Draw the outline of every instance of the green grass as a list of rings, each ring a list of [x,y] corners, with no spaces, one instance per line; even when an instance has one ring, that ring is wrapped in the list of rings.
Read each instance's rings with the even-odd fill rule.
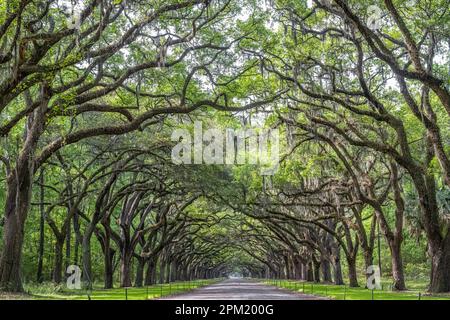
[[[86,290],[75,290],[63,289],[58,292],[43,292],[37,288],[28,290],[33,299],[42,300],[89,300],[87,299],[96,300],[144,300],[155,299],[188,291],[200,287],[220,281],[216,278],[211,280],[198,280],[187,282],[173,282],[169,284],[156,285],[140,288],[130,288],[102,289],[98,288],[89,292]]]
[[[289,280],[279,280],[275,282],[274,280],[262,280],[266,284],[273,285],[278,287],[288,289],[297,292],[332,298],[338,300],[372,300],[372,290],[361,287],[362,288],[350,288],[347,286],[341,286],[329,284],[321,284]],[[373,291],[373,300],[419,300],[419,293],[421,300],[450,300],[450,295],[448,294],[430,295],[426,294],[423,284],[424,283],[416,282],[408,284],[409,290],[404,292],[396,292],[388,289],[388,286],[384,282],[382,287],[387,289]]]

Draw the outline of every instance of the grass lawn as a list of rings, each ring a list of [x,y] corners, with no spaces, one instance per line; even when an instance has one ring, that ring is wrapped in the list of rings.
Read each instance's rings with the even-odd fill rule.
[[[307,294],[312,294],[327,297],[338,300],[415,300],[419,300],[419,294],[421,300],[450,300],[450,294],[428,295],[426,292],[424,283],[418,282],[412,282],[407,284],[409,290],[404,292],[395,292],[389,289],[387,282],[383,282],[383,290],[370,290],[363,287],[359,288],[350,288],[347,286],[341,286],[329,284],[321,284],[289,280],[262,280],[266,284],[272,285],[283,288]]]
[[[37,287],[30,289],[30,293],[29,298],[40,300],[89,300],[89,298],[92,300],[144,300],[155,299],[166,296],[184,292],[220,281],[216,279],[210,280],[198,280],[187,282],[173,282],[169,284],[156,285],[140,288],[129,288],[105,289],[95,288],[91,293],[86,290],[72,290],[66,289],[55,292],[45,292],[45,290],[41,290]]]

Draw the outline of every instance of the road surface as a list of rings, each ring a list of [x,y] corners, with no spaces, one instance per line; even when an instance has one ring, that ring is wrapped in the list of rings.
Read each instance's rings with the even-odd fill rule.
[[[245,279],[228,279],[219,283],[195,289],[189,292],[163,298],[163,300],[314,300],[323,299],[323,298],[315,296],[297,293],[282,289]]]

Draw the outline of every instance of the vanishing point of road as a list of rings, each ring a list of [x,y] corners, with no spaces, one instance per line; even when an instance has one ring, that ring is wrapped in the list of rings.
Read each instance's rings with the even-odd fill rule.
[[[221,282],[203,287],[195,289],[189,292],[163,298],[163,300],[315,300],[324,299],[316,296],[297,293],[249,280],[245,279],[228,279]]]

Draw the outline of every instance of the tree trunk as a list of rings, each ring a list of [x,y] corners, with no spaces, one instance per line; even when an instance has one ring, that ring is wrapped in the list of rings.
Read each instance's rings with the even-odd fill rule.
[[[189,275],[188,271],[188,267],[186,264],[183,269],[183,272],[182,281],[187,281],[188,279],[188,275]]]
[[[162,254],[160,258],[159,273],[159,282],[161,285],[164,281],[165,266],[164,261],[164,257]]]
[[[156,283],[156,265],[157,263],[156,258],[150,258],[147,263],[147,267],[145,281],[145,285],[152,285]]]
[[[302,263],[301,266],[301,280],[306,281],[308,280],[307,269],[308,269],[306,264],[304,263]]]
[[[165,266],[166,268],[165,279],[165,283],[169,283],[170,281],[171,268],[171,264],[170,261],[167,261]]]
[[[171,265],[170,280],[171,282],[175,282],[177,280],[177,276],[178,266],[176,260],[172,261]]]
[[[135,285],[135,287],[142,287],[144,282],[144,271],[146,260],[143,258],[139,258],[136,272]]]
[[[352,287],[359,287],[357,276],[356,263],[356,259],[347,259],[348,263],[348,268],[349,286]]]
[[[431,275],[429,291],[434,293],[449,292],[450,290],[450,230],[447,230],[447,234],[439,246],[436,244],[430,244],[430,251],[433,250],[432,254],[431,269]]]
[[[419,197],[418,198],[423,220],[424,229],[426,233],[429,247],[428,251],[431,258],[431,267],[429,291],[435,293],[446,292],[450,292],[450,228],[446,228],[445,238],[442,235],[439,220],[434,177],[430,175],[424,176],[420,175],[412,170],[408,170],[412,178]]]
[[[114,275],[113,265],[115,250],[112,249],[107,246],[106,247],[104,260],[105,266],[105,274],[104,285],[105,289],[112,289],[114,285],[113,282],[113,273]]]
[[[288,255],[285,255],[284,258],[285,274],[284,278],[287,279],[288,279],[292,276],[291,275],[290,260]]]
[[[320,283],[320,275],[321,263],[317,261],[315,261],[313,262],[314,272],[314,282],[319,283]]]
[[[193,266],[190,270],[189,275],[189,280],[194,280],[195,278],[195,269]]]
[[[83,281],[85,284],[87,288],[92,289],[92,268],[91,245],[91,240],[94,229],[94,228],[91,224],[86,231],[83,238],[82,247],[82,261],[83,265],[82,267],[83,271],[82,276],[83,274]]]
[[[61,241],[61,239],[57,239],[55,243],[55,252],[53,276],[53,282],[59,285],[62,281],[62,277],[63,259],[63,255],[64,237]]]
[[[314,280],[314,276],[313,271],[314,269],[313,264],[314,263],[310,262],[307,264],[306,273],[306,280],[309,282],[313,282]]]
[[[330,283],[332,282],[331,269],[329,260],[323,259],[321,263],[323,279],[324,282]]]
[[[8,184],[8,191],[5,205],[5,209],[3,235],[3,245],[0,263],[0,290],[10,292],[20,292],[23,290],[20,276],[20,267],[22,254],[22,250],[24,226],[24,221],[20,218],[26,215],[27,208],[22,204],[18,202],[19,207],[16,207],[16,196],[19,196],[14,178]],[[19,212],[20,208],[26,212]],[[23,194],[19,199],[23,198]]]
[[[302,279],[302,267],[301,262],[298,258],[294,258],[295,275],[295,279],[300,280]]]
[[[74,213],[73,222],[73,227],[75,234],[75,238],[74,251],[73,264],[78,266],[79,262],[79,247],[83,240],[83,238],[80,230],[79,217],[78,210]]]
[[[41,89],[42,103],[32,114],[28,116],[25,132],[25,141],[17,159],[15,168],[7,179],[7,194],[5,204],[4,220],[3,241],[2,251],[0,259],[0,290],[8,292],[19,292],[23,291],[20,272],[21,268],[22,250],[24,235],[24,228],[28,213],[31,198],[34,170],[34,155],[39,138],[43,131],[44,127],[44,120],[49,98],[49,87],[47,83],[43,83]]]
[[[393,288],[395,290],[406,290],[406,286],[404,276],[403,264],[401,254],[401,242],[397,241],[393,241],[393,242],[390,246],[391,257],[392,265],[393,281],[394,279]]]
[[[335,257],[334,260],[333,266],[334,274],[334,284],[339,285],[343,285],[344,283],[342,272],[342,268],[340,260],[340,253],[339,256]]]
[[[66,235],[66,240],[65,238],[66,243],[65,260],[65,265],[66,271],[71,263],[71,238],[72,232],[71,227],[71,223],[69,222],[67,226]],[[69,209],[68,211],[70,211]]]
[[[45,230],[45,207],[44,202],[45,198],[44,181],[44,170],[42,166],[40,173],[39,179],[40,185],[40,197],[39,195],[40,202],[39,209],[40,207],[40,212],[39,235],[38,258],[37,275],[37,282],[42,284],[43,280],[43,260],[44,252]]]
[[[132,286],[131,273],[131,263],[132,255],[129,253],[123,253],[121,257],[121,264],[120,268],[121,278],[121,287],[130,287]]]
[[[373,251],[371,250],[367,250],[367,248],[363,251],[365,266],[366,270],[367,271],[370,266],[374,265],[373,264]],[[366,278],[366,279],[367,281],[370,276],[371,275],[366,272]]]
[[[21,272],[22,249],[24,236],[24,228],[25,222],[28,212],[31,194],[32,178],[32,168],[27,167],[23,173],[14,173],[8,182],[8,191],[5,206],[5,218],[3,234],[3,249],[0,261],[0,290],[11,292],[19,292],[23,291],[20,272]],[[19,182],[18,186],[15,181]]]

